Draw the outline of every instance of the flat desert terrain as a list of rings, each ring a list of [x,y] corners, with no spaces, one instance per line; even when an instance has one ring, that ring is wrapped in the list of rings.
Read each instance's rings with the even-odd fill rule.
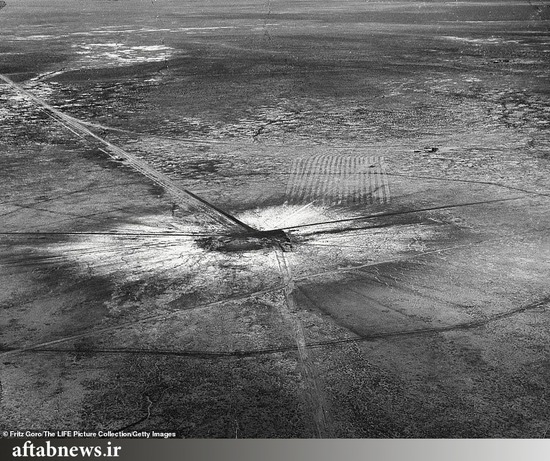
[[[0,427],[15,430],[151,431],[172,432],[181,438],[542,438],[550,436],[550,5],[540,0],[449,1],[163,0],[6,0],[0,17]]]

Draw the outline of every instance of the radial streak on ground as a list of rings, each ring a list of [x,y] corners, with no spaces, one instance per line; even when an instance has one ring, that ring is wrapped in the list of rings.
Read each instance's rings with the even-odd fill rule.
[[[327,427],[322,395],[315,368],[309,356],[302,324],[299,318],[294,313],[296,308],[293,296],[294,287],[294,283],[289,265],[284,252],[280,248],[275,248],[275,253],[283,281],[285,302],[277,304],[284,320],[292,329],[292,334],[296,343],[297,347],[299,361],[302,371],[302,376],[305,384],[306,396],[312,411],[316,434],[316,437],[323,438],[327,438]]]

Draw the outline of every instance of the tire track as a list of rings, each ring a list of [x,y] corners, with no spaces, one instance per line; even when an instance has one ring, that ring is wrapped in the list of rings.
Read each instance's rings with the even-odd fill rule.
[[[314,175],[312,179],[312,182],[309,193],[308,201],[315,201],[318,197],[321,202],[324,196],[322,192],[323,187],[327,181],[319,181],[318,179],[323,173],[323,164],[325,167],[325,169],[329,166],[326,161],[330,159],[325,156],[323,156],[318,159],[318,161],[314,171]]]
[[[390,201],[391,197],[388,177],[386,169],[386,165],[385,160],[384,158],[381,158],[380,164],[381,174],[380,178],[381,177],[383,185],[383,191],[385,195],[384,199],[384,203],[388,203]]]
[[[295,180],[287,182],[287,189],[289,192],[286,196],[287,198],[291,197],[295,197],[298,192],[299,188],[298,179],[302,176],[304,168],[304,163],[305,163],[303,159],[297,159],[292,162],[291,171],[291,177]]]
[[[390,187],[383,157],[369,157],[345,154],[346,155],[315,155],[306,159],[302,158],[293,161],[286,189],[286,203],[297,205],[309,203],[331,206],[337,205],[346,206],[377,203],[382,204],[389,202],[390,198]]]
[[[63,349],[44,347],[38,345],[24,349],[0,349],[0,356],[5,356],[14,353],[83,353],[114,354],[166,355],[210,359],[242,357],[248,357],[296,351],[296,345],[281,346],[277,347],[247,350],[221,351],[212,351],[194,350],[184,351],[156,349],[123,348],[117,349],[101,349],[97,348],[81,349]],[[550,296],[538,301],[503,312],[483,319],[440,327],[430,327],[390,332],[374,333],[355,337],[322,341],[306,344],[309,349],[323,348],[345,344],[350,344],[402,337],[418,336],[479,328],[496,321],[534,310],[543,308],[550,303]]]
[[[338,187],[335,181],[335,173],[337,170],[337,163],[338,159],[336,156],[332,156],[329,165],[329,172],[330,176],[328,181],[325,182],[326,187],[325,187],[323,195],[323,202],[322,200],[323,205],[330,205],[330,197],[334,194],[334,190]]]
[[[208,217],[234,234],[250,234],[258,233],[258,231],[185,189],[182,189],[166,176],[152,168],[149,164],[97,135],[84,126],[80,121],[56,109],[20,86],[4,75],[0,74],[0,79],[9,85],[22,96],[26,97],[42,108],[55,120],[78,137],[88,142],[92,140],[101,144],[107,149],[102,151],[116,160],[122,159],[126,165],[145,176],[164,189],[177,203],[185,208],[190,208]]]
[[[0,357],[4,357],[21,353],[32,352],[47,351],[49,346],[55,345],[68,342],[102,333],[105,333],[114,331],[138,324],[152,321],[165,320],[176,317],[181,314],[185,314],[189,311],[204,309],[208,309],[222,305],[226,303],[242,301],[269,293],[280,291],[282,287],[279,286],[272,288],[235,296],[194,306],[173,312],[166,312],[145,316],[140,318],[103,327],[90,329],[84,332],[68,336],[54,340],[21,347],[14,348],[4,347],[0,348]]]
[[[321,386],[318,380],[316,370],[312,361],[308,353],[306,340],[302,324],[296,314],[297,308],[293,297],[294,283],[290,268],[284,252],[280,248],[275,248],[275,253],[277,261],[283,281],[285,302],[277,306],[281,315],[286,323],[292,328],[292,332],[297,348],[299,361],[305,386],[306,396],[312,411],[316,437],[321,438],[327,438],[327,426]]]
[[[372,204],[372,199],[368,185],[372,179],[371,178],[370,164],[372,164],[372,157],[365,157],[361,160],[363,160],[362,165],[365,175],[367,176],[365,180],[362,185],[362,193],[366,200],[368,204]]]

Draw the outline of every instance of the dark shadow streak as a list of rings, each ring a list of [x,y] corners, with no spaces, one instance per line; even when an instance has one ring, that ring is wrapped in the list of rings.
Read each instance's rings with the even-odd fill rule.
[[[294,226],[273,229],[273,231],[290,231],[294,229],[298,229],[308,227],[312,227],[322,225],[335,224],[343,222],[349,222],[366,220],[390,216],[397,216],[409,214],[455,208],[472,206],[518,200],[526,198],[526,195],[502,199],[498,199],[475,202],[471,202],[448,205],[444,205],[410,210],[391,212],[380,213],[375,215],[369,215],[358,217],[341,219]]]
[[[348,227],[340,229],[336,229],[321,231],[317,231],[304,234],[304,237],[308,237],[312,236],[330,234],[340,234],[355,231],[361,231],[373,229],[377,229],[397,226],[401,224],[398,223],[387,223],[383,224],[368,226],[369,225],[358,227]],[[409,222],[406,224],[422,224],[422,220],[417,222]],[[340,246],[336,244],[332,246]]]
[[[0,232],[0,235],[4,235],[15,236],[19,235],[26,236],[34,236],[38,238],[41,238],[57,236],[78,235],[102,235],[109,236],[132,237],[189,237],[212,236],[229,236],[229,234],[199,233],[180,233],[176,232],[154,233],[153,232],[141,233],[105,232]]]

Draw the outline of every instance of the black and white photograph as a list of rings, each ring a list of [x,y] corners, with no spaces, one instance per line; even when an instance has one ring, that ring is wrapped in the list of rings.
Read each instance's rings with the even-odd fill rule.
[[[118,457],[112,439],[550,439],[550,0],[6,0],[0,2],[0,428],[2,438],[21,439],[16,456],[30,456],[29,439],[73,437],[103,439],[96,456]]]

